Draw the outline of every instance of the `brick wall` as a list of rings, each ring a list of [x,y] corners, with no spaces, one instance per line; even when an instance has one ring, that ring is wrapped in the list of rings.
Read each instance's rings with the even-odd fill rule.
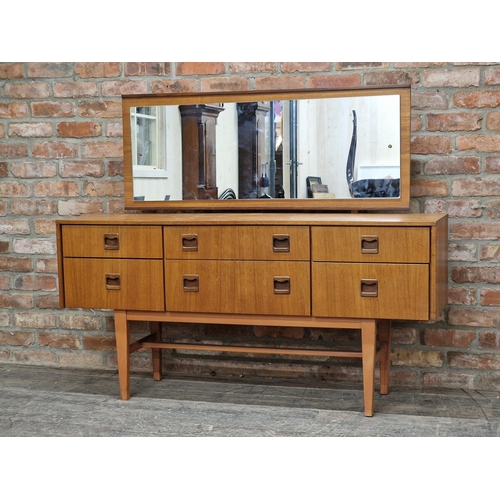
[[[410,83],[412,87],[412,166],[411,211],[449,213],[449,305],[437,323],[395,323],[392,359],[392,385],[419,387],[432,386],[498,390],[500,381],[500,63],[208,63],[0,63],[0,362],[49,366],[115,369],[113,318],[109,311],[59,310],[54,220],[86,213],[123,212],[121,94],[374,85]],[[271,360],[253,356],[205,355],[179,352],[165,354],[166,368],[172,372],[234,376],[267,375],[361,381],[359,360],[295,360],[285,356]],[[329,347],[352,345],[359,341],[359,332],[190,325],[171,325],[165,334],[170,338],[223,340],[229,338],[286,345],[293,341],[308,345],[320,342]],[[148,353],[135,353],[132,364],[135,370],[151,369]],[[139,334],[147,325],[137,323],[132,329]]]

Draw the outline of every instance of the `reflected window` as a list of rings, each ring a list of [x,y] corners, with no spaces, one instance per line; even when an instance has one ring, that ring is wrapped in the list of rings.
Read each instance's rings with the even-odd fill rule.
[[[153,106],[155,107],[137,107],[131,108],[132,152],[134,177],[162,176],[166,176],[166,142],[165,138],[166,118],[164,107]]]

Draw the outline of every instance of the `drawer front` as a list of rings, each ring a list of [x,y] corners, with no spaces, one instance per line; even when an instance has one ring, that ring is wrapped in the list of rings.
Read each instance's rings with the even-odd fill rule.
[[[305,316],[310,314],[310,267],[308,262],[266,262],[215,260],[187,261],[167,260],[165,265],[166,285],[166,311],[187,312],[246,314],[297,315]]]
[[[64,258],[64,276],[65,306],[69,308],[127,309],[136,310],[164,311],[163,260],[119,259],[98,259]]]
[[[380,262],[397,263],[401,262],[416,263],[428,263],[430,259],[430,228],[418,227],[355,227],[312,227],[311,232],[313,261],[338,262]]]
[[[310,256],[309,227],[288,226],[173,226],[164,228],[165,259],[191,259],[195,260],[204,259],[251,260],[299,260],[308,261]]]
[[[162,226],[135,226],[65,225],[62,229],[62,246],[64,257],[93,257],[116,258],[163,258],[162,231]]]
[[[313,288],[312,295],[314,316],[347,317],[358,318],[408,320],[427,320],[429,316],[429,266],[425,264],[382,264],[312,263],[312,276]]]

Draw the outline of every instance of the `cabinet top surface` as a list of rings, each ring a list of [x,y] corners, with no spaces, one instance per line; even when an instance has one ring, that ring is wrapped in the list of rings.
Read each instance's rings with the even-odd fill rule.
[[[58,224],[112,225],[241,225],[323,225],[412,226],[432,226],[448,216],[445,214],[389,214],[331,213],[314,214],[306,213],[222,213],[218,214],[210,213],[161,213],[143,214],[92,214],[57,220]]]

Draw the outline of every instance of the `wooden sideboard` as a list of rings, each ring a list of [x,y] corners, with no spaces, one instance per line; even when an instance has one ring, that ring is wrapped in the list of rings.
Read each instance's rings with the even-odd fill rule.
[[[436,320],[447,303],[447,215],[399,214],[218,213],[155,213],[92,215],[57,221],[59,280],[61,308],[114,309],[119,378],[121,399],[130,399],[130,354],[142,348],[152,349],[154,380],[162,378],[161,349],[188,349],[310,356],[328,356],[357,357],[362,359],[365,416],[373,416],[374,407],[375,365],[380,365],[380,393],[388,394],[391,320]],[[166,322],[175,322],[361,329],[361,348],[359,352],[318,349],[285,349],[252,346],[166,343],[162,341],[162,325]],[[128,323],[132,321],[150,321],[150,335],[131,344]]]

